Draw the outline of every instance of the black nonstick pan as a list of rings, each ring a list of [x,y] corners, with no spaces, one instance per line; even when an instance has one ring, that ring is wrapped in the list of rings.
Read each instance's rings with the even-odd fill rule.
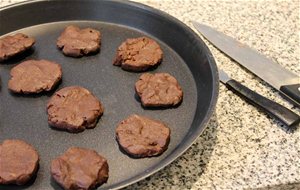
[[[188,27],[176,19],[162,12],[141,4],[121,1],[71,0],[65,1],[56,0],[52,1],[34,1],[22,3],[6,7],[0,9],[0,36],[11,33],[22,32],[37,39],[33,50],[20,57],[0,64],[1,87],[0,92],[0,142],[6,139],[22,139],[33,145],[38,150],[40,157],[39,170],[35,179],[25,186],[0,186],[2,190],[15,189],[61,189],[50,177],[50,164],[52,160],[72,146],[86,147],[95,150],[108,159],[109,167],[109,181],[98,189],[114,189],[121,188],[138,181],[156,172],[172,162],[186,150],[202,132],[214,111],[218,94],[218,77],[216,65],[210,52],[202,40]],[[141,73],[126,72],[119,67],[111,65],[117,48],[126,38],[147,36],[156,40],[162,48],[164,55],[161,65],[150,73],[167,72],[176,77],[183,89],[184,93],[183,101],[179,107],[168,109],[144,109],[135,95],[134,85]],[[75,134],[51,129],[47,122],[46,106],[47,102],[55,90],[72,85],[78,85],[87,88],[100,99],[105,108],[104,114],[99,121],[96,128]],[[115,137],[115,128],[119,122],[134,113],[150,117],[165,122],[171,129],[171,139],[168,150],[158,157],[139,159],[131,158],[119,150]],[[29,59],[47,59],[61,64],[63,71],[63,79],[61,84],[52,92],[29,96],[16,95],[9,92],[7,86],[10,69],[19,63]],[[72,58],[64,56],[56,47],[56,40],[64,28],[70,24],[98,29],[102,34],[101,50],[98,54],[80,58]]]

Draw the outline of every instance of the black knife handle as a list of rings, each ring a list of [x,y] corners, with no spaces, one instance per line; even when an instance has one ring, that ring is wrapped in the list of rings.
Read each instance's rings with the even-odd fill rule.
[[[299,116],[293,112],[281,105],[275,102],[264,97],[244,86],[238,82],[233,79],[230,80],[226,82],[226,84],[229,88],[233,90],[243,97],[244,97],[251,103],[261,108],[271,115],[279,120],[284,124],[289,127],[295,126],[296,124],[300,122],[300,116]]]
[[[285,85],[280,87],[280,91],[281,91],[292,99],[297,103],[298,103],[298,106],[300,106],[300,84],[293,84],[291,85]]]

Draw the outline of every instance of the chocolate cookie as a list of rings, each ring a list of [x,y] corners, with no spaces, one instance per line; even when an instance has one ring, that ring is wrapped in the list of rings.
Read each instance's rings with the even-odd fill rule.
[[[146,37],[142,37],[138,38],[128,39],[126,41],[121,44],[117,50],[116,57],[113,63],[114,65],[121,66],[124,70],[140,72],[138,71],[144,71],[159,64],[160,64],[161,61],[163,56],[163,53],[158,43],[151,39]]]
[[[116,134],[117,140],[122,149],[130,155],[134,157],[149,157],[159,155],[167,149],[170,139],[170,129],[163,123],[159,121],[155,120],[142,116],[137,115],[133,115],[120,122],[116,129]]]
[[[54,179],[58,183],[66,190],[89,190],[94,188],[97,186],[107,182],[109,169],[108,165],[107,160],[100,155],[96,152],[92,150],[77,147],[73,147],[68,149],[65,153],[52,161],[51,166],[51,174]]]
[[[80,29],[79,27],[71,25],[71,26],[66,27],[66,28],[61,35],[57,40],[57,45],[59,49],[62,49],[63,53],[68,56],[75,57],[82,57],[83,55],[87,55],[89,54],[98,52],[100,48],[101,39],[101,35],[100,32],[94,29],[90,28]]]
[[[138,81],[136,82],[135,87],[137,94],[140,96],[141,100],[143,106],[148,107],[165,107],[174,106],[178,104],[182,101],[183,96],[183,92],[180,86],[177,81],[174,77],[167,73],[156,73],[154,74],[146,73],[141,75]]]
[[[88,128],[93,128],[95,127],[99,117],[103,114],[104,109],[99,100],[90,92],[86,89],[78,86],[70,86],[72,87],[67,87],[60,90],[56,92],[51,98],[48,103],[47,107],[48,117],[48,121],[49,125],[59,129],[63,129],[72,132],[80,132]]]
[[[54,62],[49,61],[45,60],[29,60],[23,62],[12,68],[10,72],[11,78],[8,83],[8,88],[12,91],[16,93],[25,93],[23,94],[38,93],[44,91],[50,91],[58,84],[62,77],[62,70],[60,65]]]
[[[34,45],[35,41],[35,39],[27,36],[27,35],[20,33],[10,36],[6,36],[0,39],[0,62],[8,59],[16,55],[20,54],[29,49]]]
[[[39,157],[37,152],[32,146],[25,142],[21,140],[5,140],[0,146],[0,184],[13,184],[22,185],[28,182],[37,171],[38,167]]]

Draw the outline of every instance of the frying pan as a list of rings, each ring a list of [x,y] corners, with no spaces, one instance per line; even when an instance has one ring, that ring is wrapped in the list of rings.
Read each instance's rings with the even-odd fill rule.
[[[172,162],[188,148],[203,131],[213,112],[216,104],[218,93],[218,75],[216,65],[212,55],[202,40],[188,27],[176,19],[160,11],[138,3],[119,1],[111,1],[77,0],[63,1],[55,0],[53,1],[33,1],[21,3],[6,7],[0,9],[0,35],[22,32],[37,39],[33,50],[19,57],[0,64],[1,89],[0,94],[0,142],[6,139],[22,139],[33,145],[38,150],[40,157],[39,170],[36,177],[28,184],[24,186],[0,186],[1,189],[61,189],[51,178],[49,171],[51,160],[64,152],[69,147],[76,146],[94,149],[109,160],[109,181],[98,189],[118,189],[138,181],[156,172]],[[160,45],[164,53],[163,62],[150,73],[168,72],[178,80],[184,92],[183,102],[178,107],[167,109],[144,109],[137,98],[135,98],[134,85],[141,73],[127,72],[118,67],[111,65],[117,48],[126,38],[147,36],[156,40]],[[75,134],[52,129],[47,123],[46,104],[55,90],[72,85],[77,85],[85,87],[101,100],[105,108],[104,114],[99,121],[96,128]],[[115,128],[119,122],[133,113],[147,116],[165,122],[171,129],[171,139],[168,150],[158,157],[139,159],[132,158],[121,152],[115,139]],[[7,87],[10,69],[22,61],[30,59],[47,59],[61,64],[63,72],[63,79],[61,84],[51,92],[38,95],[18,95],[10,93]],[[56,40],[64,28],[71,23],[83,27],[91,27],[100,31],[102,35],[101,51],[97,54],[80,58],[65,57],[56,47]]]

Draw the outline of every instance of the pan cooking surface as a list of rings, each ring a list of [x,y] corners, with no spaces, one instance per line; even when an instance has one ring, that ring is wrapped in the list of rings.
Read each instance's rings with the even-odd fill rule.
[[[1,110],[1,141],[11,138],[22,139],[33,145],[39,152],[41,160],[40,167],[36,181],[31,187],[42,188],[46,184],[50,185],[49,167],[52,159],[63,153],[68,147],[75,146],[90,148],[95,150],[108,159],[110,176],[108,182],[104,187],[120,182],[147,170],[165,158],[178,145],[189,130],[195,113],[197,98],[195,82],[188,68],[181,58],[170,48],[162,42],[158,41],[164,53],[162,64],[151,73],[167,72],[177,78],[184,90],[184,100],[179,107],[172,109],[157,109],[151,110],[143,109],[135,96],[134,84],[142,73],[127,72],[118,67],[111,65],[118,47],[126,38],[138,37],[148,35],[139,31],[121,26],[97,22],[78,22],[64,22],[45,24],[27,28],[17,31],[36,38],[34,52],[25,59],[47,59],[61,64],[63,72],[63,80],[57,89],[73,85],[78,85],[89,89],[102,103],[104,107],[104,114],[99,121],[96,128],[76,134],[55,130],[49,127],[47,121],[46,104],[53,92],[42,95],[24,96],[11,94],[7,88],[10,69],[21,61],[15,61],[15,63],[1,65],[2,88],[0,98],[6,100],[1,102],[1,107],[9,109]],[[143,115],[163,121],[171,128],[171,141],[168,149],[162,156],[146,159],[132,159],[121,152],[115,139],[115,129],[118,122],[135,113]],[[98,54],[80,58],[72,58],[64,56],[60,50],[56,48],[56,40],[65,27],[72,24],[82,27],[91,27],[101,31],[102,37],[101,50]]]

